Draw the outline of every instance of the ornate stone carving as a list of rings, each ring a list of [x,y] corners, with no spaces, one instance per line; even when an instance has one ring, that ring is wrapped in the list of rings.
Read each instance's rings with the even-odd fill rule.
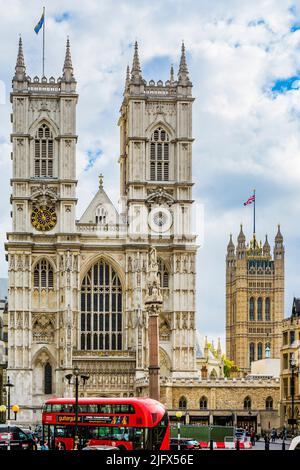
[[[150,192],[149,191],[149,195],[146,199],[146,204],[149,205],[155,204],[162,205],[166,204],[166,205],[170,206],[174,204],[175,200],[164,188],[158,187]]]
[[[41,184],[39,187],[35,187],[32,193],[31,197],[31,201],[35,203],[37,203],[41,205],[46,205],[49,203],[55,204],[56,203],[58,199],[57,190],[45,184]]]
[[[33,314],[33,318],[32,322],[33,324],[32,333],[33,337],[33,341],[39,343],[49,343],[54,342],[55,329],[54,326],[54,315],[46,314]]]

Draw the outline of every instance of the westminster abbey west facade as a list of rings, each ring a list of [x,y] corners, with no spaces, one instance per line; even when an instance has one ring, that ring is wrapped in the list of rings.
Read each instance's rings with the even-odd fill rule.
[[[120,211],[116,210],[105,191],[102,177],[99,178],[99,189],[80,219],[76,220],[76,170],[76,107],[78,98],[68,40],[62,76],[58,78],[30,78],[27,74],[21,40],[12,85],[12,157],[13,173],[11,181],[12,227],[6,246],[9,271],[9,343],[8,374],[14,386],[11,392],[11,402],[20,405],[20,422],[35,422],[38,418],[41,404],[50,396],[71,396],[73,392],[65,377],[76,365],[91,376],[80,393],[89,396],[125,396],[147,394],[148,375],[147,318],[144,303],[147,285],[148,255],[150,246],[156,247],[164,304],[159,322],[160,334],[160,372],[162,378],[192,380],[197,377],[195,343],[195,237],[191,232],[192,188],[192,85],[189,79],[184,46],[176,79],[172,67],[167,82],[146,82],[142,76],[136,43],[132,67],[127,73],[119,123],[120,131]]]

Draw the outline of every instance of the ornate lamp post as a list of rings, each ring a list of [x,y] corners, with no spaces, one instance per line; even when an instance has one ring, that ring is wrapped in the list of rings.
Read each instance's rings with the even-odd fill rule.
[[[68,381],[70,385],[75,385],[75,418],[74,439],[74,448],[79,445],[78,428],[78,398],[79,384],[81,378],[83,381],[83,386],[85,383],[89,378],[89,375],[83,374],[80,373],[80,368],[79,370],[78,366],[74,366],[73,372],[72,374],[68,374],[65,376]],[[71,380],[74,375],[75,380],[76,381],[71,384]]]

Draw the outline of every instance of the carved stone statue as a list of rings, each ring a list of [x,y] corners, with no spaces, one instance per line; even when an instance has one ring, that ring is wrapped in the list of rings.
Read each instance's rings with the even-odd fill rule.
[[[154,303],[162,303],[162,296],[161,292],[160,279],[158,273],[157,253],[155,248],[151,247],[149,252],[148,261],[148,269],[147,282],[148,292],[145,301],[145,303],[149,304]]]

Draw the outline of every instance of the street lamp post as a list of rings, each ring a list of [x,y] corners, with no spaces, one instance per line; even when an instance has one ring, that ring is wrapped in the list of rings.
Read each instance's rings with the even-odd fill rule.
[[[74,375],[75,381],[76,382],[71,385],[75,385],[75,417],[74,438],[74,448],[79,445],[78,428],[78,406],[79,384],[81,378],[83,381],[83,386],[88,379],[89,379],[89,375],[83,374],[80,373],[80,369],[76,366],[75,366],[72,374],[68,374],[65,376],[69,383],[70,384],[71,384],[71,380]]]
[[[180,450],[180,420],[182,416],[182,412],[181,411],[177,411],[176,413],[176,417],[178,421],[177,422],[177,429],[178,445],[178,450]]]
[[[7,383],[4,384],[4,388],[5,386],[8,390],[7,391],[7,419],[9,422],[10,418],[10,389],[14,386],[10,381],[9,375],[7,378]]]
[[[3,384],[5,385],[3,386],[7,388],[7,416],[8,434],[8,443],[7,450],[10,450],[10,391],[13,386],[14,386],[10,381],[9,375],[7,378],[7,383]]]
[[[294,353],[292,353],[290,362],[291,370],[291,390],[292,408],[292,438],[294,435],[294,403],[295,389],[294,385],[295,385],[294,379],[295,373],[296,362]]]

